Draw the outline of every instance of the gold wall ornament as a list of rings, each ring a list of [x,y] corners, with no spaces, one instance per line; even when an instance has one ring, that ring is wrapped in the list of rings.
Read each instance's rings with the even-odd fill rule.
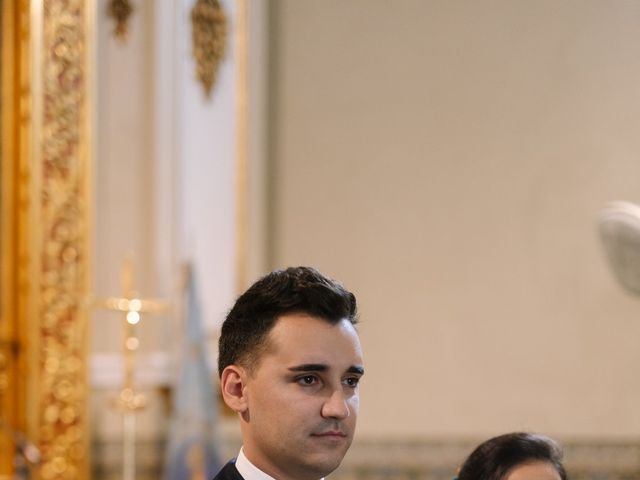
[[[88,3],[84,0],[49,0],[42,3],[40,24],[34,23],[34,46],[33,115],[32,124],[33,152],[31,166],[30,223],[28,233],[30,240],[29,270],[32,274],[28,305],[28,321],[32,338],[30,342],[32,378],[30,392],[35,400],[31,415],[32,433],[42,453],[42,461],[34,477],[39,480],[68,480],[89,478],[88,391],[87,353],[88,345],[88,312],[86,306],[90,275],[89,229],[90,221],[90,149],[88,73]]]
[[[225,14],[218,0],[198,0],[191,11],[192,29],[192,50],[193,56],[196,61],[196,78],[202,83],[206,96],[210,97],[213,86],[215,82],[219,65],[224,55],[226,47],[226,36],[227,30]]]
[[[128,33],[128,24],[129,18],[132,14],[134,9],[129,0],[111,0],[107,6],[107,12],[109,16],[113,18],[115,22],[114,33],[117,38],[123,41],[126,40]]]

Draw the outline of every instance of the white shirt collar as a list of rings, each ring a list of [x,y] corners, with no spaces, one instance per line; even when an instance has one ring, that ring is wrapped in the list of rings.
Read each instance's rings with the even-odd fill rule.
[[[244,453],[243,448],[241,448],[236,460],[235,464],[236,468],[241,475],[245,480],[276,480],[264,472],[251,463],[248,459]],[[319,480],[325,480],[323,478]]]
[[[265,473],[259,469],[248,460],[244,453],[243,448],[241,448],[236,460],[235,464],[236,468],[241,475],[245,480],[275,480],[274,478]]]

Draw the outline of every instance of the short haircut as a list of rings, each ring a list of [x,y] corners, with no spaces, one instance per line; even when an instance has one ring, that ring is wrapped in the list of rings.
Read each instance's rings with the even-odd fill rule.
[[[218,371],[220,376],[227,366],[235,364],[241,365],[251,371],[255,366],[268,345],[268,334],[280,316],[295,313],[304,314],[325,320],[333,325],[345,319],[353,324],[357,323],[357,308],[355,295],[347,290],[339,283],[325,276],[314,268],[301,266],[272,272],[261,278],[237,299],[222,325],[219,341]]]
[[[457,477],[458,480],[504,480],[510,471],[517,466],[537,461],[550,463],[555,468],[562,480],[567,480],[567,475],[562,462],[563,453],[561,447],[552,439],[543,435],[521,432],[515,432],[491,438],[478,446],[470,455],[463,464]]]

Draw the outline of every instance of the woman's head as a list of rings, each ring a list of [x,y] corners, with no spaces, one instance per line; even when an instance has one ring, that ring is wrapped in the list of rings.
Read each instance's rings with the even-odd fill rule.
[[[457,480],[567,480],[566,472],[562,463],[562,451],[559,445],[552,439],[542,435],[519,432],[494,437],[480,444],[465,461],[460,470]]]

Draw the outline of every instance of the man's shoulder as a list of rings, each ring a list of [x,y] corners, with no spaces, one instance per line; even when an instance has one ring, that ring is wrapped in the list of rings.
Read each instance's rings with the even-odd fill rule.
[[[235,459],[227,463],[218,473],[213,480],[244,480],[240,474],[235,466]]]

